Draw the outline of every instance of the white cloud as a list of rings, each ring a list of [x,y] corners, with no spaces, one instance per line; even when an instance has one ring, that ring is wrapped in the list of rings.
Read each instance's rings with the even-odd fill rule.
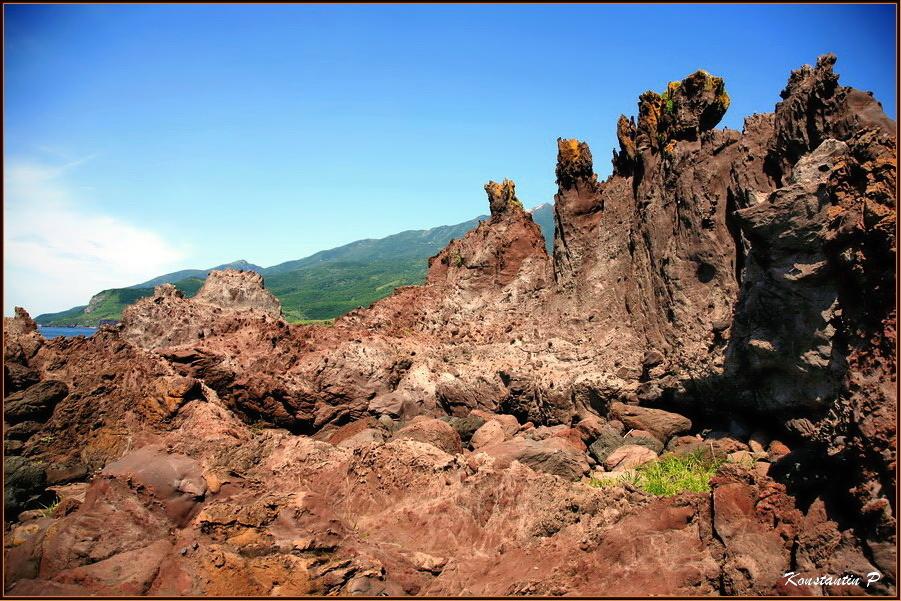
[[[156,233],[93,209],[82,197],[86,190],[67,186],[64,175],[84,160],[57,166],[11,161],[6,164],[4,186],[4,315],[11,315],[15,305],[24,306],[32,315],[63,310],[86,303],[92,294],[104,289],[130,285],[179,268],[185,252]]]

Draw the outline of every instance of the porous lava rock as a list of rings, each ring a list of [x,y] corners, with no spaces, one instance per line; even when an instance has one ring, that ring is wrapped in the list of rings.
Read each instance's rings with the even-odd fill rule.
[[[398,288],[392,295],[324,326],[288,324],[258,273],[214,271],[193,299],[168,284],[126,309],[120,325],[102,327],[93,337],[44,340],[24,309],[4,321],[4,380],[11,421],[4,423],[8,501],[4,591],[11,595],[535,595],[767,595],[895,593],[896,355],[896,127],[871,95],[839,85],[830,54],[792,74],[773,113],[748,116],[741,132],[716,127],[730,103],[724,80],[701,70],[639,98],[636,117],[618,119],[613,175],[599,181],[587,143],[558,139],[553,253],[509,180],[485,185],[491,216],[430,259],[425,284]],[[708,492],[656,497],[626,482],[595,488],[589,469],[604,478],[657,458],[658,443],[667,453],[746,458],[720,466]],[[782,575],[791,570],[809,578],[825,573],[882,574],[871,587],[789,584]],[[30,512],[53,493],[63,499],[53,512]],[[726,431],[740,417],[748,427]]]

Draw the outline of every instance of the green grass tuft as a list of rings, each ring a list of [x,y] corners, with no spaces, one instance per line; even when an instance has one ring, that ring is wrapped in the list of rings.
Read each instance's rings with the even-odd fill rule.
[[[638,477],[637,473],[631,472],[622,475],[616,478],[609,478],[599,479],[592,477],[589,480],[588,485],[598,488],[611,488],[619,486],[626,483],[632,484],[634,486],[638,486]]]
[[[54,513],[59,505],[61,500],[57,497],[50,505],[44,506],[42,505],[40,509],[43,517],[52,517]]]
[[[649,493],[659,496],[671,496],[685,492],[696,492],[701,493],[710,491],[710,481],[724,461],[709,458],[702,451],[685,455],[669,455],[656,461],[637,468],[637,487]]]
[[[628,483],[641,490],[659,496],[671,496],[686,492],[704,493],[710,491],[710,481],[718,469],[725,461],[724,459],[713,459],[702,450],[687,455],[667,455],[658,460],[639,467],[632,473],[619,478],[596,479],[592,477],[588,484],[598,488],[609,488]]]

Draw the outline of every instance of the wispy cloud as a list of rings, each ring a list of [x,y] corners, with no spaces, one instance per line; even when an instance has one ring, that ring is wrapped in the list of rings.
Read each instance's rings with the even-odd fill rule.
[[[93,209],[83,196],[87,191],[66,183],[66,174],[92,157],[87,157],[57,165],[11,160],[7,162],[4,181],[4,315],[10,315],[15,305],[25,306],[32,315],[61,310],[86,303],[91,295],[103,289],[128,285],[179,268],[185,253],[182,248],[171,243],[155,232]]]

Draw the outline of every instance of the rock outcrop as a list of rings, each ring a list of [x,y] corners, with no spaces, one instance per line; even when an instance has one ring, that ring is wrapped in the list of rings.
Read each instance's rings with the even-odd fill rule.
[[[896,346],[895,279],[896,128],[871,96],[839,85],[829,56],[792,74],[774,113],[747,117],[743,132],[715,128],[730,104],[723,80],[701,70],[639,99],[637,118],[619,118],[613,176],[599,182],[587,144],[558,139],[553,254],[508,180],[485,185],[491,217],[431,258],[425,285],[409,287],[325,326],[289,325],[256,273],[213,272],[193,299],[166,284],[125,311],[121,325],[105,327],[92,337],[44,341],[24,311],[4,322],[5,446],[8,455],[6,581],[8,594],[292,595],[325,594],[517,595],[891,594],[895,593]],[[707,492],[656,498],[630,484],[629,476],[646,463],[691,454],[725,463]],[[864,578],[858,585],[792,585],[782,577],[789,570],[808,576],[851,573]],[[55,510],[32,512],[55,495]]]
[[[123,337],[145,348],[155,348],[189,342],[213,334],[212,329],[226,320],[230,323],[224,329],[235,328],[239,323],[277,320],[281,318],[281,308],[278,299],[264,288],[262,275],[252,271],[225,270],[210,272],[202,287],[192,299],[186,299],[182,293],[171,284],[163,284],[155,288],[154,295],[140,300],[126,309],[122,315]]]
[[[195,301],[207,303],[226,309],[237,310],[247,310],[264,314],[276,318],[281,318],[281,306],[277,298],[263,288],[263,275],[253,271],[223,270],[225,271],[211,271],[195,298]]]
[[[813,67],[794,71],[775,111],[773,136],[768,146],[767,167],[781,186],[735,214],[749,245],[741,299],[736,309],[728,373],[738,379],[737,402],[763,415],[776,417],[798,436],[815,443],[805,467],[813,470],[832,465],[846,473],[839,496],[863,516],[864,529],[875,539],[893,538],[897,520],[887,502],[896,489],[897,351],[895,278],[897,161],[895,127],[870,94],[840,86],[832,68],[836,57],[827,54]],[[800,478],[797,486],[816,496],[816,486]],[[883,557],[879,569],[891,570]],[[873,548],[884,548],[885,543],[873,541]]]

